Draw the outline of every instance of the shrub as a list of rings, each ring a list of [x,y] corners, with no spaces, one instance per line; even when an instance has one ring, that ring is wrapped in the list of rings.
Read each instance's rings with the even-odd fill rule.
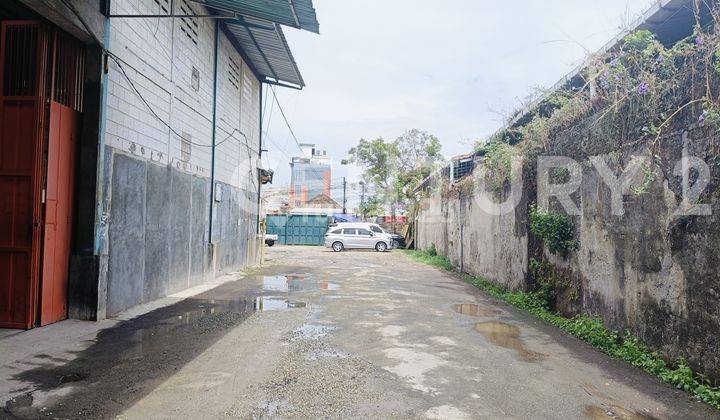
[[[547,245],[550,252],[554,254],[565,254],[569,251],[576,249],[579,243],[574,239],[575,233],[575,225],[571,218],[567,215],[549,212],[540,208],[535,204],[530,207],[530,224],[531,232],[543,241]]]
[[[572,282],[567,271],[558,268],[548,261],[531,258],[529,262],[528,272],[531,278],[536,284],[538,288],[537,295],[547,302],[549,308],[555,307],[558,297],[564,293],[568,292],[568,297],[575,302],[579,297],[579,292],[576,286]]]

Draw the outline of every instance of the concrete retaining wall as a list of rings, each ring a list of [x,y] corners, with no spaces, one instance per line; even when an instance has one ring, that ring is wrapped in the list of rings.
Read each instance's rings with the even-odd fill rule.
[[[527,220],[528,204],[536,194],[535,176],[524,176],[523,201],[513,213],[502,216],[489,215],[476,207],[476,181],[471,188],[454,185],[452,189],[437,181],[430,197],[423,202],[417,220],[417,244],[420,249],[435,244],[439,254],[447,255],[456,266],[460,266],[459,225],[463,225],[463,270],[518,289],[532,289],[535,285],[527,273],[530,258],[549,262],[567,274],[578,293],[573,300],[559,300],[557,309],[569,314],[581,312],[600,316],[611,328],[631,330],[653,348],[670,358],[684,357],[696,368],[713,378],[720,378],[720,222],[720,167],[717,163],[717,133],[697,128],[675,133],[660,140],[660,147],[651,153],[644,145],[626,146],[598,154],[618,175],[633,156],[649,156],[659,154],[663,163],[646,194],[626,194],[623,198],[624,216],[611,214],[610,191],[590,162],[590,156],[574,156],[584,169],[581,188],[572,196],[583,215],[574,217],[579,248],[565,256],[551,255],[529,231]],[[711,181],[699,201],[711,206],[712,216],[684,216],[675,214],[682,197],[681,178],[674,176],[674,167],[684,153],[703,159],[711,168]],[[551,200],[551,211],[562,212],[559,203]],[[471,177],[479,177],[477,168]]]
[[[434,245],[438,253],[448,257],[455,266],[470,274],[481,276],[514,289],[524,289],[528,263],[528,233],[526,227],[526,215],[521,211],[498,216],[488,216],[473,199],[475,191],[467,191],[463,194],[456,190],[452,194],[442,188],[435,188],[430,197],[422,202],[422,210],[418,213],[417,232],[417,248],[426,249]],[[479,176],[476,170],[465,183],[475,190],[479,184],[471,179]],[[523,196],[523,204],[528,200]]]

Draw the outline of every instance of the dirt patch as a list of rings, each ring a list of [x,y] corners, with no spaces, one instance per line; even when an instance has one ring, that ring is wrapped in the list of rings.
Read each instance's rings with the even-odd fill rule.
[[[380,392],[375,384],[393,379],[390,375],[371,363],[354,355],[343,352],[331,346],[328,341],[329,335],[335,329],[331,327],[308,323],[289,333],[283,341],[290,345],[289,355],[269,378],[264,383],[250,388],[248,393],[239,398],[237,403],[225,413],[227,416],[258,419],[271,418],[340,418],[381,417],[390,413],[405,412],[403,400],[398,397],[389,399]],[[386,400],[383,404],[377,403]]]

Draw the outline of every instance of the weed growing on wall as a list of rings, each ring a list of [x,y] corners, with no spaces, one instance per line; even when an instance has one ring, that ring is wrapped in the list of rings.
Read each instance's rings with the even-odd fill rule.
[[[611,51],[591,57],[586,63],[586,68],[559,89],[534,102],[535,106],[517,111],[505,128],[489,137],[488,143],[506,143],[515,145],[526,154],[537,154],[537,150],[558,155],[597,153],[596,149],[615,148],[631,142],[644,141],[655,150],[660,136],[691,121],[720,128],[720,35],[716,28],[703,29],[698,27],[692,35],[670,47],[665,47],[650,31],[642,30],[629,34]],[[595,144],[596,139],[588,138],[588,133],[602,131],[602,144]],[[476,150],[485,147],[482,141],[477,143]]]
[[[552,312],[542,293],[536,292],[522,292],[510,291],[501,285],[495,284],[481,277],[474,277],[464,273],[456,273],[464,280],[491,295],[527,312],[588,343],[607,355],[624,361],[643,370],[703,401],[720,410],[720,387],[711,385],[703,376],[694,372],[682,358],[670,363],[666,362],[660,355],[650,349],[629,331],[622,333],[606,328],[600,318],[581,315],[571,318],[566,318]],[[406,250],[406,255],[417,261],[453,272],[452,264],[444,257],[436,255],[431,257],[427,252]]]
[[[540,208],[534,203],[530,208],[530,228],[532,233],[543,241],[551,253],[556,254],[564,254],[577,248],[578,243],[575,239],[575,225],[571,218],[565,214],[553,213]]]
[[[505,143],[498,143],[494,142],[484,145],[482,150],[484,154],[484,158],[483,163],[486,170],[486,180],[493,191],[498,192],[502,190],[507,182],[512,180],[512,164],[513,160],[518,154],[517,149],[509,144]]]
[[[555,303],[561,294],[568,293],[568,298],[572,301],[576,301],[579,297],[579,292],[577,287],[572,282],[567,274],[547,261],[531,258],[529,262],[529,274],[531,278],[539,288],[538,292],[544,301],[548,302],[548,307],[555,307]]]

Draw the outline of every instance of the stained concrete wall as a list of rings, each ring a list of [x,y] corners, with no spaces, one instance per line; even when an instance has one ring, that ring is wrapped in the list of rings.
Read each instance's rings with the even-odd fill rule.
[[[624,197],[624,216],[612,215],[610,209],[610,190],[599,178],[596,171],[584,160],[583,183],[578,199],[583,213],[577,220],[578,250],[564,259],[544,253],[556,265],[569,268],[581,289],[580,306],[584,312],[600,316],[612,327],[631,330],[652,347],[673,358],[684,357],[694,366],[714,378],[720,378],[720,275],[720,199],[717,180],[720,170],[713,162],[717,156],[712,144],[717,142],[717,133],[709,133],[700,128],[667,136],[661,141],[660,154],[664,162],[647,194],[637,195],[629,194]],[[683,157],[683,146],[688,155],[698,157],[709,163],[713,180],[701,198],[702,202],[710,205],[713,215],[701,216],[675,215],[682,199],[681,178],[673,175],[674,165]],[[632,146],[601,155],[618,174],[633,156],[652,156],[646,146]]]
[[[107,155],[111,172],[106,174],[112,181],[108,193],[110,211],[107,246],[108,265],[107,270],[107,314],[112,315],[135,305],[174,293],[221,275],[257,263],[248,257],[254,257],[255,251],[250,252],[250,245],[258,246],[255,236],[255,212],[241,210],[240,196],[253,196],[253,192],[222,184],[223,194],[217,204],[214,217],[215,243],[209,242],[210,179],[183,172],[173,167],[137,158],[108,147]]]
[[[214,116],[213,98],[216,19],[161,19],[149,26],[141,19],[113,18],[109,30],[109,48],[120,61],[110,60],[108,68],[108,94],[105,118],[105,146],[103,179],[96,237],[99,245],[98,317],[115,314],[129,307],[177,292],[224,274],[257,264],[257,247],[261,245],[256,237],[258,180],[257,171],[260,142],[260,82],[223,31],[219,32],[217,62],[217,108]],[[153,1],[113,0],[111,12],[117,14],[145,14],[157,12],[158,5]],[[202,16],[209,12],[196,3],[179,0],[173,3],[178,14],[180,7],[190,8]],[[217,144],[212,155],[213,132]],[[216,186],[211,185],[214,173]]]
[[[463,270],[518,289],[531,289],[533,281],[527,274],[529,258],[546,260],[565,271],[579,292],[575,301],[558,301],[558,309],[566,313],[582,312],[600,316],[608,326],[617,329],[630,329],[650,346],[670,358],[684,357],[697,369],[714,378],[720,378],[720,246],[720,169],[717,151],[718,133],[697,127],[664,136],[652,154],[659,154],[663,163],[646,194],[627,193],[623,198],[625,214],[621,216],[611,214],[610,190],[590,163],[591,155],[572,155],[583,167],[583,181],[579,191],[572,196],[583,215],[574,217],[579,248],[564,257],[551,254],[527,229],[528,197],[534,199],[536,187],[534,176],[524,176],[523,200],[514,213],[502,216],[489,215],[473,207],[475,190],[464,191],[456,185],[452,189],[438,180],[429,198],[423,201],[417,220],[417,242],[419,249],[435,244],[439,254],[447,256],[459,267],[458,225],[464,224]],[[711,206],[712,216],[679,216],[675,214],[682,197],[681,178],[674,176],[674,167],[684,153],[704,159],[711,169],[711,180],[700,201]],[[633,156],[652,156],[646,145],[608,146],[604,143],[594,155],[603,158],[618,175]],[[551,210],[562,213],[559,203],[551,200]],[[634,183],[642,182],[643,175],[641,171]],[[477,177],[478,169],[470,176]]]
[[[438,253],[448,257],[455,266],[470,274],[481,276],[514,289],[524,289],[528,263],[528,235],[525,211],[511,211],[506,214],[495,216],[488,214],[476,200],[477,188],[482,188],[477,179],[480,171],[476,170],[463,181],[465,188],[456,188],[451,191],[443,187],[433,189],[430,197],[422,202],[417,221],[417,248],[426,249],[434,245]],[[524,192],[518,210],[526,207],[527,198]]]

